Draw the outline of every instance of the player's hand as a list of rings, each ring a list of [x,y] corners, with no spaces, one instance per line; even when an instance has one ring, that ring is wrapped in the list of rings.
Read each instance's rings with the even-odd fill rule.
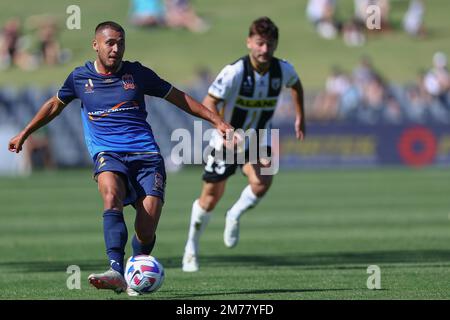
[[[235,145],[236,145],[238,141],[234,131],[234,128],[229,124],[223,121],[221,121],[216,127],[217,129],[220,133],[224,140],[224,144],[226,148],[231,148]]]
[[[10,140],[8,146],[8,150],[12,152],[19,153],[22,149],[23,143],[24,143],[26,139],[26,135],[21,132]]]
[[[226,140],[231,140],[232,136],[233,136],[234,128],[229,124],[228,123],[221,120],[216,126],[216,128],[219,132],[222,137]]]
[[[301,119],[297,118],[295,122],[295,125],[296,137],[298,140],[303,141],[304,139],[304,131],[302,130]]]

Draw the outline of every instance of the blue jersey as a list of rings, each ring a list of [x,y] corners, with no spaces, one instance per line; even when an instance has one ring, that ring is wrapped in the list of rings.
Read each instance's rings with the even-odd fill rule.
[[[68,77],[62,87],[57,94],[58,99],[67,104],[77,97],[81,100],[81,114],[86,144],[90,154],[94,159],[99,152],[159,152],[159,148],[154,138],[150,125],[146,120],[147,116],[144,95],[148,95],[165,98],[172,88],[171,84],[160,78],[156,73],[137,62],[123,61],[119,70],[115,74],[105,75],[97,72],[93,62],[87,62],[84,66],[76,68]]]

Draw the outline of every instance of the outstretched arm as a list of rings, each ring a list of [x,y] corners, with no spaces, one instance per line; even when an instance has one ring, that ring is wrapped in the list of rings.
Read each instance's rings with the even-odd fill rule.
[[[304,94],[302,85],[299,79],[291,88],[291,92],[296,113],[295,127],[296,135],[296,139],[303,141],[305,134],[305,125],[304,102]]]
[[[219,112],[218,109],[218,105],[224,100],[215,97],[209,94],[207,94],[204,99],[202,103],[205,106],[211,111],[215,113],[220,115],[222,117]]]
[[[233,128],[228,123],[224,122],[217,112],[217,109],[208,108],[203,105],[191,97],[187,94],[173,87],[170,92],[165,99],[178,107],[188,113],[208,121],[212,124],[225,136],[227,130],[232,130]]]
[[[19,153],[22,149],[23,144],[30,134],[42,127],[48,123],[58,115],[63,109],[66,105],[62,102],[55,96],[44,103],[40,109],[34,117],[29,123],[19,134],[12,138],[9,142],[8,149],[12,152]]]

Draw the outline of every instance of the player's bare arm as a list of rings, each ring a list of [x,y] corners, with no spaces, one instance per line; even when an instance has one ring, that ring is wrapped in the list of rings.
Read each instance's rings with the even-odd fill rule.
[[[206,95],[202,103],[207,108],[212,112],[218,115],[219,115],[219,117],[223,119],[223,114],[221,114],[218,110],[218,108],[219,104],[224,103],[225,105],[225,101],[210,94]],[[224,145],[228,148],[231,148],[242,140],[242,136],[241,138],[236,132],[233,135],[233,140],[231,141],[224,141]]]
[[[22,149],[23,144],[30,134],[31,135],[34,131],[44,126],[52,120],[63,110],[66,105],[55,96],[45,102],[35,116],[23,130],[9,141],[8,149],[12,152],[19,153]]]
[[[216,114],[220,115],[220,113],[218,111],[218,105],[223,102],[224,102],[224,100],[217,98],[209,94],[207,95],[206,95],[202,103],[205,106],[212,112],[216,113]]]
[[[296,137],[299,140],[303,141],[305,134],[305,125],[304,102],[304,93],[302,85],[299,79],[291,88],[291,92],[295,109],[296,115],[295,125]]]
[[[214,125],[222,134],[226,134],[226,130],[231,130],[234,128],[232,126],[222,120],[218,113],[212,111],[208,108],[198,102],[187,94],[173,87],[172,89],[165,99],[178,107],[188,113],[208,121]]]

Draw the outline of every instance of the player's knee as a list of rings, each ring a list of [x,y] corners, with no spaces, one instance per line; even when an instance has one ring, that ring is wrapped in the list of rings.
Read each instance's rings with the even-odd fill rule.
[[[256,197],[260,198],[264,196],[267,192],[270,189],[267,187],[262,187],[260,186],[255,189],[257,190],[251,189],[255,191],[252,193],[254,193]]]
[[[262,180],[254,181],[251,183],[252,192],[259,198],[264,196],[270,188],[271,182],[271,180],[267,180],[269,179],[265,180]]]
[[[118,193],[111,191],[107,191],[102,194],[105,209],[114,209],[121,210],[123,207],[122,200]]]

